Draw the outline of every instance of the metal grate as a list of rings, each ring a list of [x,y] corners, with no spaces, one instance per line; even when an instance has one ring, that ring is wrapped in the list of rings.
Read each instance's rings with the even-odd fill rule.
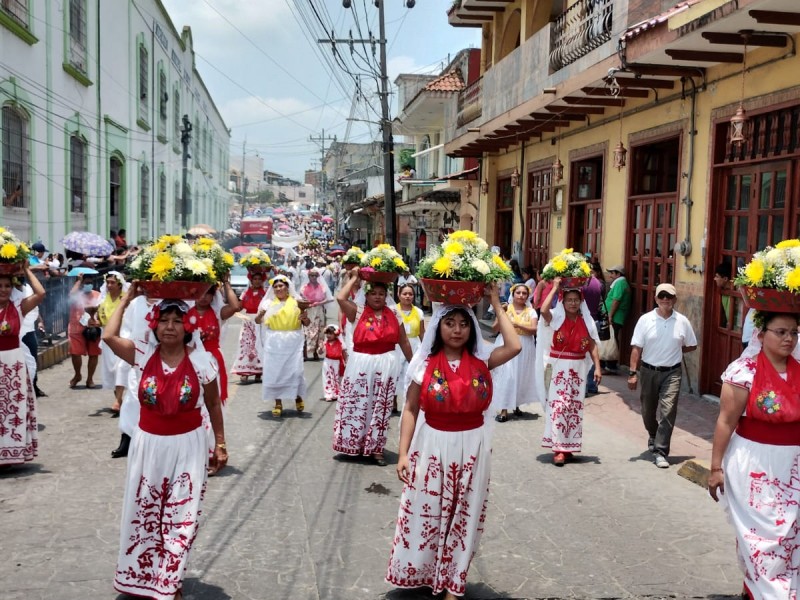
[[[552,25],[550,64],[552,71],[557,71],[570,64],[607,42],[611,39],[611,35],[613,15],[613,0],[579,0],[567,8]]]
[[[86,58],[87,40],[86,21],[85,0],[70,0],[69,7],[69,28],[70,60],[71,64],[83,72],[87,70]]]
[[[28,146],[27,121],[21,113],[11,106],[3,106],[2,111],[2,172],[3,206],[18,208],[23,208],[27,206],[28,172]]]
[[[19,24],[28,30],[28,21],[29,15],[28,0],[0,0],[0,7],[4,12],[10,16]]]
[[[149,215],[150,180],[150,170],[146,165],[142,165],[140,169],[140,217],[143,222],[147,222]]]
[[[82,213],[85,211],[86,189],[87,145],[79,136],[73,135],[70,139],[71,169],[70,173],[71,183],[71,211],[74,213]]]

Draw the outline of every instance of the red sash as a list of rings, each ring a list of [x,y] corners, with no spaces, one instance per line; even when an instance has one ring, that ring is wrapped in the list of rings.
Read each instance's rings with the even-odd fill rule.
[[[550,355],[555,358],[582,359],[589,349],[591,339],[588,332],[585,322],[580,313],[575,321],[566,317],[564,322],[558,330],[554,333],[552,343]]]
[[[188,311],[187,316],[190,320],[194,318],[196,327],[200,332],[200,336],[205,350],[212,354],[218,363],[219,373],[220,400],[224,404],[228,396],[227,371],[223,356],[220,347],[220,325],[214,310],[210,308],[206,309],[202,314],[194,307]]]
[[[420,408],[425,411],[426,421],[432,428],[444,431],[465,431],[480,427],[484,421],[483,412],[490,406],[492,395],[492,377],[485,363],[468,353],[465,348],[462,354],[461,361],[456,372],[451,369],[448,361],[442,351],[430,357],[423,377],[420,395]]]
[[[345,367],[343,359],[343,347],[340,340],[337,339],[332,342],[326,341],[324,345],[325,351],[325,357],[331,360],[339,360],[340,365],[339,368],[339,376],[344,374]]]
[[[144,368],[139,386],[139,399],[141,407],[139,426],[143,431],[156,435],[179,435],[196,429],[202,425],[201,410],[196,407],[200,392],[200,382],[189,357],[188,352],[173,373],[165,374],[163,369],[159,346],[150,358]]]
[[[258,308],[265,295],[265,290],[262,288],[255,289],[251,287],[243,292],[240,299],[242,308],[249,314],[255,314],[258,312]]]
[[[353,335],[354,352],[377,355],[393,351],[399,342],[400,337],[399,324],[394,312],[385,307],[382,312],[381,318],[377,319],[373,310],[369,306],[365,306],[361,317],[356,325]]]
[[[19,335],[21,327],[21,321],[19,312],[13,302],[9,301],[5,309],[0,312],[0,350],[10,350],[18,348],[20,344],[20,340]]]

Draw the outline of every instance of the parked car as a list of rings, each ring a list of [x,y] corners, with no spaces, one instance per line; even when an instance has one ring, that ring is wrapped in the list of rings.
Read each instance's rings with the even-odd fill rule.
[[[250,284],[246,267],[237,263],[232,267],[230,274],[230,283],[233,290],[239,298],[240,296],[248,288]]]

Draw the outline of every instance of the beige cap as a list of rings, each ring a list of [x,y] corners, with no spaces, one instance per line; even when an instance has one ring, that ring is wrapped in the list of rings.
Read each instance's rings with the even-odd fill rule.
[[[625,270],[623,266],[621,265],[617,265],[607,269],[605,270],[610,273],[615,272],[619,273],[624,276],[625,274]]]
[[[672,284],[666,283],[662,283],[657,286],[656,291],[656,296],[662,292],[665,292],[673,296],[677,296],[676,288]]]

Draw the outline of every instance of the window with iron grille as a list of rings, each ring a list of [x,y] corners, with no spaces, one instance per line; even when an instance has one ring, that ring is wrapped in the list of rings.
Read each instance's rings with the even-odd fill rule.
[[[148,113],[148,87],[149,73],[148,50],[144,44],[139,44],[139,81],[138,85],[139,99],[139,117],[146,121]]]
[[[166,225],[166,213],[167,191],[167,178],[166,174],[162,172],[159,178],[159,222],[162,227]]]
[[[199,120],[196,116],[195,118],[193,130],[193,134],[194,146],[192,158],[194,159],[194,166],[199,168],[201,159],[200,152],[200,139],[202,131],[199,125]]]
[[[122,185],[122,163],[117,157],[110,157],[109,177],[110,209],[110,215],[112,222],[120,216],[121,197]]]
[[[81,213],[85,212],[87,181],[87,145],[85,141],[77,135],[72,135],[70,139],[70,179],[71,211],[74,213]]]
[[[174,186],[174,207],[175,205],[174,214],[175,226],[178,227],[180,226],[181,214],[181,188],[180,177],[176,175]]]
[[[86,0],[69,0],[69,62],[83,73],[87,73],[87,30],[86,7]]]
[[[181,130],[182,124],[180,102],[180,93],[177,86],[174,88],[173,99],[173,134],[174,138],[173,143],[177,146],[181,141]]]
[[[203,131],[202,142],[202,166],[205,170],[207,168],[208,160],[207,162],[208,150],[208,129],[204,127]]]
[[[11,106],[3,106],[2,111],[2,173],[3,205],[18,208],[23,208],[27,207],[28,171],[28,120],[22,112]]]
[[[5,13],[12,17],[17,23],[27,29],[28,25],[29,13],[28,0],[0,0],[0,8]]]
[[[148,219],[149,209],[150,183],[149,168],[145,165],[140,166],[140,217],[145,223]]]
[[[159,104],[159,118],[158,135],[162,137],[166,137],[166,133],[168,113],[168,103],[167,80],[166,73],[160,69],[159,74],[158,98]]]

